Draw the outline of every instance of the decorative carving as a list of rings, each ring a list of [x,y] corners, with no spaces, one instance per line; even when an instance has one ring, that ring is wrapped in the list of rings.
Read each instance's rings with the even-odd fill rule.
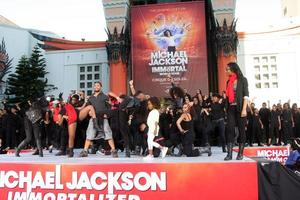
[[[3,79],[4,76],[10,72],[9,70],[12,68],[11,64],[13,59],[9,59],[9,56],[7,52],[6,51],[6,47],[4,39],[2,39],[2,42],[0,46],[0,82],[4,82]]]
[[[233,54],[236,55],[237,51],[238,39],[238,35],[236,31],[236,24],[237,20],[233,20],[230,26],[227,25],[226,19],[224,19],[222,28],[219,24],[217,20],[216,22],[217,24],[216,35],[217,48],[218,52],[221,51],[222,51],[225,56],[229,56]]]
[[[106,42],[106,46],[108,58],[109,63],[117,63],[120,61],[120,57],[123,63],[127,64],[128,62],[130,48],[129,31],[128,29],[124,30],[124,25],[119,35],[116,26],[112,34],[109,29],[106,31],[108,36],[108,40]]]

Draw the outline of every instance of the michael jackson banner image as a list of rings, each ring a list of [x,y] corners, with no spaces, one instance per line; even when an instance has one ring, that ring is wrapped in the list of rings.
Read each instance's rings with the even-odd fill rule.
[[[133,7],[131,12],[132,28],[132,51],[133,77],[137,89],[141,90],[152,95],[161,96],[167,96],[170,85],[167,77],[169,74],[174,78],[175,83],[186,89],[191,93],[195,93],[197,89],[201,88],[204,92],[208,91],[207,61],[206,42],[205,13],[204,2],[191,2],[187,3],[159,4],[147,6],[141,6]]]

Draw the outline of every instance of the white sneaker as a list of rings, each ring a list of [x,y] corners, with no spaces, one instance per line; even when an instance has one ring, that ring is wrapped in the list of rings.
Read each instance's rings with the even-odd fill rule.
[[[166,155],[168,150],[168,147],[164,147],[161,149],[162,157],[163,159]]]
[[[153,160],[154,158],[154,156],[149,154],[147,156],[143,157],[143,160]]]

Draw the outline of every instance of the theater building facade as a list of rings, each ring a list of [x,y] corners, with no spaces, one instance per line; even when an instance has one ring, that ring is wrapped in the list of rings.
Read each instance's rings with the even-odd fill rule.
[[[102,80],[105,92],[112,91],[118,94],[129,92],[127,83],[130,79],[134,79],[137,88],[154,95],[165,96],[170,85],[166,80],[167,75],[171,74],[178,84],[194,93],[196,89],[202,89],[204,93],[221,91],[225,89],[227,78],[225,72],[226,64],[231,61],[237,61],[248,79],[251,100],[259,105],[264,101],[270,104],[280,101],[300,102],[300,84],[298,76],[299,52],[297,47],[299,42],[299,9],[293,7],[290,0],[282,1],[282,20],[261,30],[236,32],[235,9],[238,4],[235,0],[198,0],[194,1],[178,0],[102,0],[107,28],[107,41],[90,42],[86,41],[70,41],[51,32],[21,28],[1,15],[0,20],[0,38],[4,39],[8,53],[13,60],[13,66],[17,65],[18,61],[22,55],[30,55],[32,47],[37,44],[43,49],[47,64],[48,77],[49,83],[54,84],[58,89],[52,92],[55,96],[62,92],[67,96],[71,90],[84,90],[89,96],[93,89],[93,82]],[[4,98],[5,83],[1,83],[0,96]],[[172,36],[168,38],[163,34],[168,34],[168,29]]]

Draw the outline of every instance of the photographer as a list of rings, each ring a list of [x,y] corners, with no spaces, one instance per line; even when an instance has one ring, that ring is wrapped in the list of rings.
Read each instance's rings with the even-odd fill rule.
[[[287,160],[286,161],[285,166],[293,170],[299,170],[300,158],[300,138],[296,138],[292,140],[291,145],[292,150]]]

